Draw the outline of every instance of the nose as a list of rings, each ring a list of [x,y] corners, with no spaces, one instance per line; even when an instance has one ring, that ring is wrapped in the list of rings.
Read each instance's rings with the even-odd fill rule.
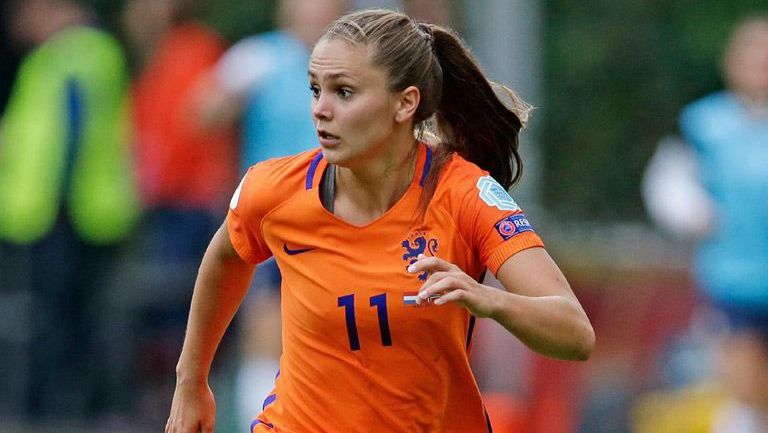
[[[312,115],[315,119],[320,120],[330,120],[332,117],[332,112],[328,103],[327,97],[326,99],[322,93],[317,98],[312,99]]]

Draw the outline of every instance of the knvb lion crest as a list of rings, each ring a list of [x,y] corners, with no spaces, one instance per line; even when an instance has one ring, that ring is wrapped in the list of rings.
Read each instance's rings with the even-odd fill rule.
[[[428,238],[427,234],[423,232],[418,232],[406,239],[401,244],[406,251],[402,258],[406,263],[405,269],[406,268],[417,261],[417,257],[421,254],[429,256],[436,256],[438,249],[438,240],[435,238]],[[426,271],[419,274],[418,277],[420,281],[426,281],[428,274]]]

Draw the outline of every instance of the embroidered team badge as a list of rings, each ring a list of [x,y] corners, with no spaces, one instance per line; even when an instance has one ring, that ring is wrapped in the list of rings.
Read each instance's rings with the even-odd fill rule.
[[[490,176],[485,176],[478,179],[477,186],[480,198],[488,205],[491,206],[496,207],[501,210],[516,211],[522,210],[520,208],[505,189],[494,179]]]
[[[533,231],[533,228],[524,214],[517,214],[506,217],[495,224],[495,228],[503,239],[506,240],[523,232],[529,231]]]
[[[435,238],[429,238],[425,232],[418,232],[408,237],[410,239],[403,240],[401,244],[406,252],[402,257],[404,261],[406,261],[405,269],[407,270],[408,266],[416,262],[419,254],[422,254],[430,256],[436,256],[438,249],[438,240]],[[428,274],[426,271],[419,274],[418,277],[420,281],[426,281]]]

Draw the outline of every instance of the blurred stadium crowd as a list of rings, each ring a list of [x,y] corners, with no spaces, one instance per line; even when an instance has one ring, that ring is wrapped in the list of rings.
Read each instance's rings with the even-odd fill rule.
[[[566,0],[489,0],[483,3],[458,0],[254,0],[247,2],[188,0],[3,0],[0,28],[0,432],[160,431],[168,414],[194,279],[206,244],[225,216],[228,200],[246,166],[315,146],[305,69],[312,44],[328,22],[347,9],[377,6],[399,8],[420,19],[460,28],[486,67],[541,108],[523,141],[527,172],[518,196],[586,308],[598,334],[594,358],[581,365],[537,357],[490,321],[480,321],[471,357],[496,433],[768,433],[768,168],[768,1],[653,2],[663,14],[632,2],[599,2],[600,13],[586,15]],[[273,262],[258,268],[249,297],[222,345],[213,374],[218,406],[218,432],[244,431],[272,385],[279,355],[279,272]],[[652,81],[648,71],[682,66],[669,58],[690,62],[675,79]],[[685,109],[680,129],[676,117],[686,104],[724,86],[728,89]],[[649,55],[646,43],[673,47],[666,57]],[[746,111],[729,103],[731,95],[745,103]],[[757,16],[733,33],[743,16]],[[627,50],[638,64],[625,63]]]

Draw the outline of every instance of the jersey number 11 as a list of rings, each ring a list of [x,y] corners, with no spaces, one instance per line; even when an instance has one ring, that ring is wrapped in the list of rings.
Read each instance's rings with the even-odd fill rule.
[[[355,316],[354,299],[354,294],[349,294],[338,298],[338,306],[345,309],[346,326],[351,350],[360,350],[360,343]],[[378,320],[381,337],[381,342],[383,346],[392,346],[391,335],[388,320],[386,293],[381,294],[370,297],[370,307],[376,307],[378,315]]]

